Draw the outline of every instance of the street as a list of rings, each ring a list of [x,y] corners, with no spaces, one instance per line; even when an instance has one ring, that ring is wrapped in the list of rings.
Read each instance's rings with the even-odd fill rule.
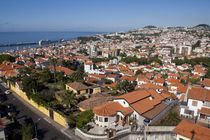
[[[13,94],[7,95],[8,100],[3,103],[6,104],[13,104],[18,112],[17,116],[17,120],[26,117],[28,117],[33,119],[34,123],[36,123],[37,127],[37,131],[38,139],[41,140],[64,140],[75,139],[75,137],[73,137],[73,132],[72,130],[72,134],[66,133],[65,131],[66,129],[59,126],[53,125],[55,122],[50,121],[49,119],[38,111],[34,109],[32,111],[32,108],[28,106],[25,102],[24,104],[17,96],[19,95],[13,95],[16,93],[11,93]],[[1,94],[5,94],[4,93],[7,89],[0,84],[1,92]],[[70,136],[71,134],[72,136]]]

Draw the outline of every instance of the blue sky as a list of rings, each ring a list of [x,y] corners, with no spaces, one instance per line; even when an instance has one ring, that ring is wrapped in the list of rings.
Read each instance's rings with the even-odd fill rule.
[[[159,27],[170,26],[193,26],[201,23],[210,24],[210,0],[0,0],[0,32],[9,31],[124,31],[141,27],[148,25],[154,25]]]

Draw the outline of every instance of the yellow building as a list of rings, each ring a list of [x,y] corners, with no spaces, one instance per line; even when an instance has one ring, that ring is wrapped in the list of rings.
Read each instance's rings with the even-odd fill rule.
[[[99,86],[87,86],[80,82],[72,82],[74,83],[70,83],[66,84],[66,90],[70,90],[74,92],[76,95],[77,96],[87,96],[87,97],[91,94],[101,93],[101,87]]]

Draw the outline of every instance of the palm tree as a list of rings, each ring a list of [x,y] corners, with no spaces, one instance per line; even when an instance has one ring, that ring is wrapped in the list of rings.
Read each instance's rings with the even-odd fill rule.
[[[75,81],[83,81],[83,78],[86,76],[85,73],[79,70],[74,72],[73,72],[71,76],[71,78]]]
[[[56,59],[52,58],[51,57],[50,62],[53,68],[54,78],[55,84],[56,82],[56,63],[57,63]]]
[[[71,108],[71,105],[76,105],[77,101],[77,99],[74,93],[72,92],[74,91],[68,91],[70,90],[66,91],[62,96],[61,94],[61,102],[67,106],[69,108]]]

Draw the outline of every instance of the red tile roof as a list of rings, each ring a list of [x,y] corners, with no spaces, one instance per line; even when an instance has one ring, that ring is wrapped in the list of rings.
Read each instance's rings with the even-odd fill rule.
[[[179,124],[173,131],[178,134],[182,136],[186,137],[190,139],[197,140],[209,140],[210,136],[210,129],[199,125],[197,124],[195,124],[186,120],[182,120],[180,124],[179,122]]]
[[[124,114],[125,115],[127,115],[133,112],[133,110],[129,107],[124,107],[117,102],[109,102],[107,103],[106,103],[102,105],[98,106],[93,109],[93,113],[101,116],[109,116],[114,115],[118,112],[120,112]]]
[[[202,101],[210,101],[210,90],[200,87],[197,87],[193,86],[190,90],[188,94],[188,98],[193,99],[199,100]]]

